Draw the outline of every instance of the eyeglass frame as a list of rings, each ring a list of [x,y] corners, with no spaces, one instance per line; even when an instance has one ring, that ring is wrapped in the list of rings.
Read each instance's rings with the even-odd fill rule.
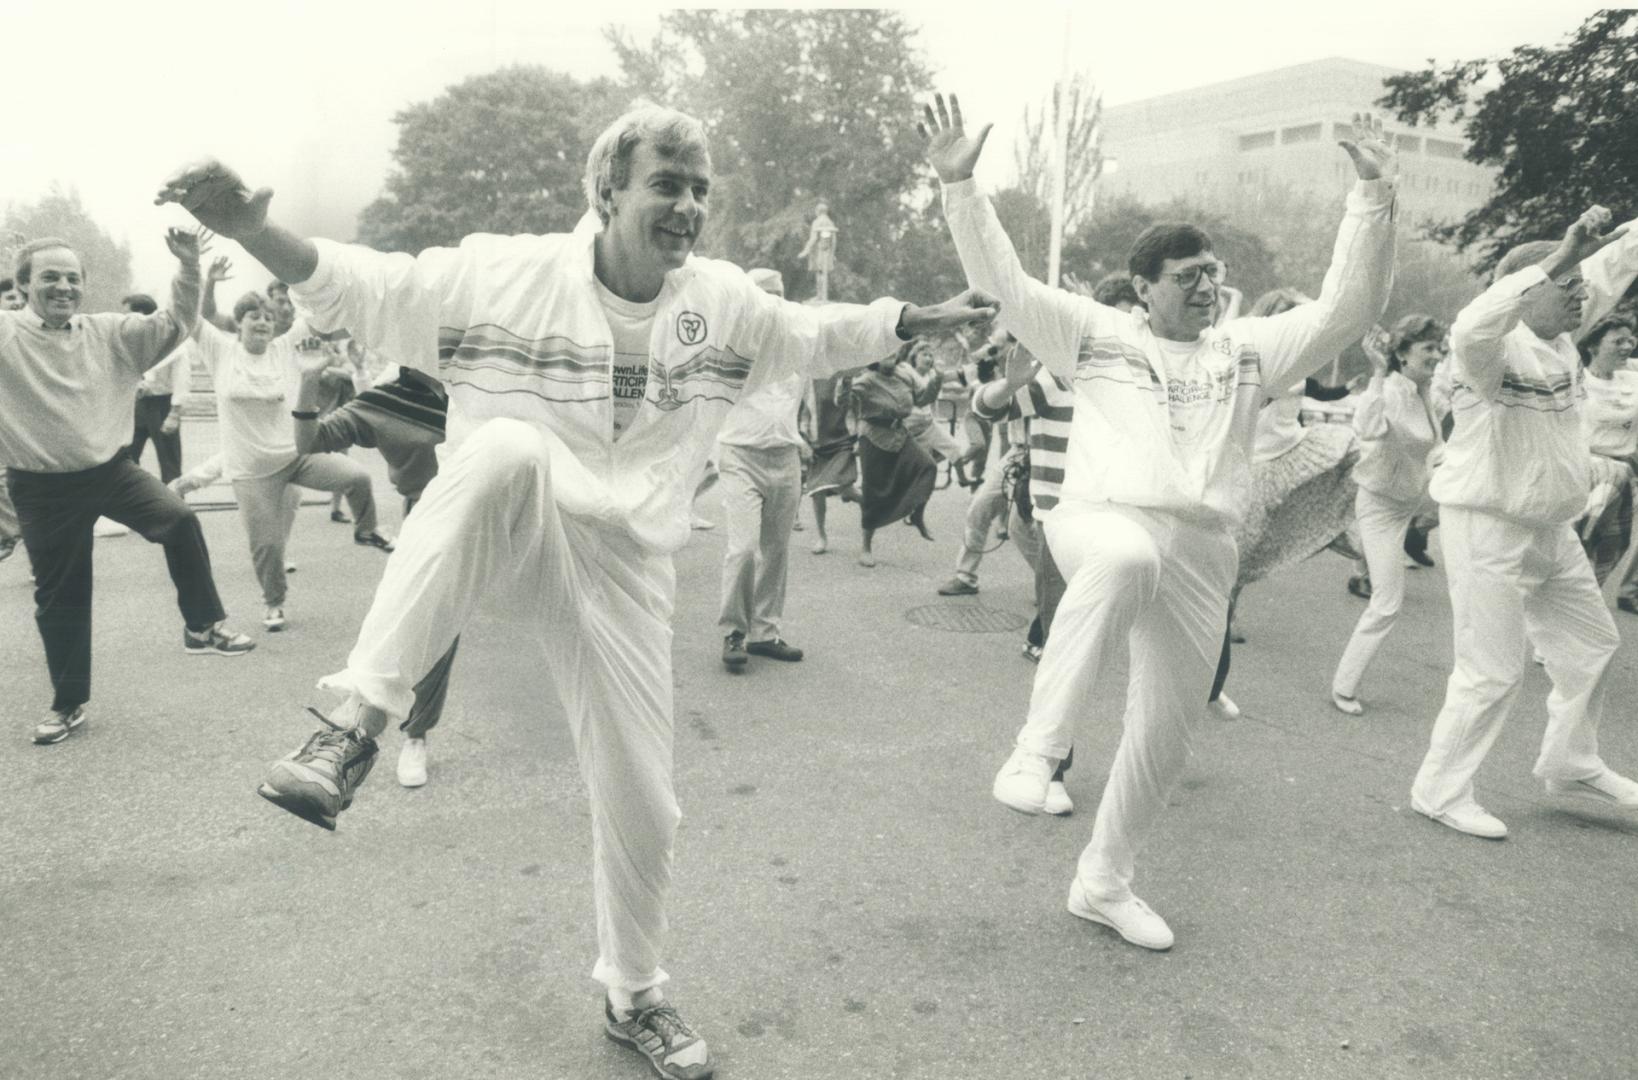
[[[1157,279],[1168,279],[1182,291],[1191,292],[1197,288],[1202,276],[1209,277],[1214,286],[1221,286],[1226,278],[1227,264],[1221,259],[1214,258],[1211,262],[1196,263],[1180,271],[1163,271],[1157,274]],[[1186,276],[1193,277],[1186,284],[1183,280]]]

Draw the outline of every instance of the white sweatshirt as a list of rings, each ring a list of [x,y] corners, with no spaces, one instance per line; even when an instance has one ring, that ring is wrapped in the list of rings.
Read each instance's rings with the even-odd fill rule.
[[[1419,501],[1426,493],[1429,474],[1428,457],[1439,441],[1426,404],[1415,383],[1401,372],[1391,370],[1381,379],[1373,377],[1357,401],[1352,425],[1361,442],[1361,457],[1352,470],[1357,485],[1380,496],[1404,501]]]
[[[885,358],[903,344],[894,331],[904,305],[892,300],[810,307],[771,296],[731,263],[694,257],[666,275],[654,320],[645,397],[631,426],[613,439],[611,332],[594,287],[593,244],[598,228],[594,217],[570,234],[467,237],[458,248],[432,248],[415,257],[316,239],[320,261],[313,275],[290,291],[316,329],[348,328],[356,339],[438,377],[449,390],[448,448],[491,418],[509,417],[540,425],[558,436],[568,453],[553,459],[555,493],[564,512],[621,527],[653,552],[673,552],[689,539],[688,508],[700,471],[730,408],[740,397],[796,371],[809,379]]]
[[[1454,427],[1444,458],[1429,488],[1440,504],[1486,512],[1536,527],[1572,521],[1584,511],[1590,484],[1589,447],[1582,414],[1585,374],[1571,333],[1544,340],[1519,320],[1524,291],[1549,279],[1538,264],[1498,280],[1459,313],[1451,329]],[[1638,227],[1630,228],[1628,235],[1581,263],[1588,290],[1581,325],[1588,328],[1611,309],[1638,271]]]
[[[946,216],[970,283],[1001,299],[1000,321],[1054,374],[1073,382],[1076,398],[1063,489],[1064,501],[1109,502],[1164,511],[1195,520],[1231,524],[1240,518],[1246,494],[1257,413],[1265,397],[1295,385],[1365,333],[1381,315],[1391,288],[1394,246],[1392,181],[1359,182],[1351,194],[1319,299],[1273,317],[1232,319],[1208,330],[1194,343],[1164,342],[1151,332],[1145,311],[1127,313],[1045,285],[1027,277],[987,198],[968,180],[944,186]]]

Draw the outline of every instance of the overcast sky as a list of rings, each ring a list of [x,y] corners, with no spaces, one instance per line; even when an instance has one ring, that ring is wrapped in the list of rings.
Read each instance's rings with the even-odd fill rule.
[[[288,0],[284,3],[237,5],[215,0],[87,0],[67,6],[39,0],[6,0],[0,20],[0,72],[13,95],[8,133],[0,143],[0,201],[34,201],[55,181],[76,187],[94,218],[133,248],[135,285],[158,294],[170,275],[160,233],[187,216],[174,207],[151,207],[152,191],[181,162],[210,153],[234,166],[253,183],[275,187],[274,211],[284,223],[315,233],[351,240],[357,211],[378,194],[396,135],[393,113],[471,75],[513,63],[537,63],[581,77],[617,74],[601,28],[617,22],[644,36],[657,28],[659,6],[630,4],[567,5],[539,0]],[[1596,5],[1499,2],[1262,5],[1163,0],[1138,4],[1076,4],[1068,41],[1072,67],[1091,73],[1112,105],[1332,55],[1402,67],[1505,53],[1520,44],[1558,44]],[[902,6],[941,85],[960,92],[968,120],[995,120],[986,183],[1003,182],[1023,109],[1042,100],[1063,61],[1067,5],[953,1]],[[265,272],[245,264],[233,286],[264,282]]]

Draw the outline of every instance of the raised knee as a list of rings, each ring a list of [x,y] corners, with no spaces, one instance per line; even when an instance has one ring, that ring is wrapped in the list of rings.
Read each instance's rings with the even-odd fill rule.
[[[510,418],[497,418],[485,422],[466,441],[461,451],[468,469],[479,478],[497,483],[509,481],[521,474],[542,475],[550,472],[550,457],[541,432],[526,422]]]

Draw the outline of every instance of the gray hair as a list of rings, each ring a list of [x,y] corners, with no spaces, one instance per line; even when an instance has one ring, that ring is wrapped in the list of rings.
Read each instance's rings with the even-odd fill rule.
[[[703,123],[685,113],[640,99],[599,135],[588,155],[584,184],[588,206],[606,224],[609,219],[609,206],[600,193],[606,190],[623,190],[630,181],[631,161],[639,144],[647,141],[661,156],[674,157],[695,149],[709,161],[708,141]]]
[[[1524,242],[1509,250],[1498,262],[1493,272],[1492,281],[1499,280],[1521,270],[1545,261],[1559,246],[1557,242],[1546,240]]]
[[[65,249],[79,258],[78,254],[67,240],[54,237],[42,237],[29,242],[16,252],[14,270],[15,283],[19,288],[28,286],[31,280],[33,256],[40,252],[53,249]]]

